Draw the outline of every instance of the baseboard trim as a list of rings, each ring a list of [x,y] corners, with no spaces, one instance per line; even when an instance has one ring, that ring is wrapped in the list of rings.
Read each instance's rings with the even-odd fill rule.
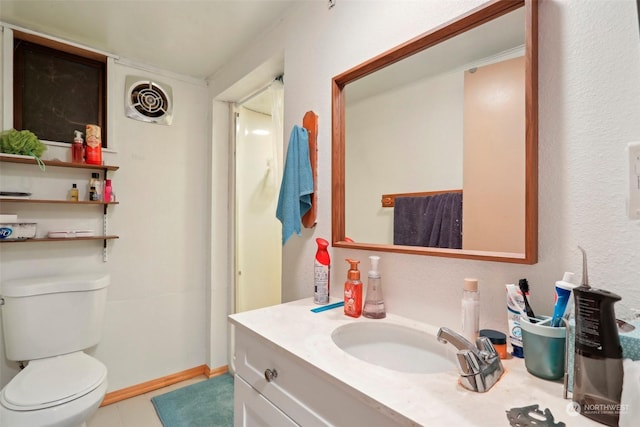
[[[122,389],[107,393],[104,398],[101,406],[105,406],[133,397],[193,378],[204,375],[210,378],[225,374],[228,370],[228,366],[224,366],[212,369],[205,365],[196,367],[136,385]]]
[[[210,378],[222,375],[228,372],[229,370],[228,365],[227,365],[212,369],[209,369],[205,364],[205,371],[204,375],[208,376],[208,378]]]

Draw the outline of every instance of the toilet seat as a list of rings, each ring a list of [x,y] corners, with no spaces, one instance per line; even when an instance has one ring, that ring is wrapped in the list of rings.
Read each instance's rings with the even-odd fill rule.
[[[8,409],[19,411],[29,411],[47,408],[65,403],[85,395],[99,386],[106,378],[107,370],[104,364],[82,352],[76,352],[65,355],[30,361],[26,368],[16,375],[2,391],[0,395],[0,403]]]

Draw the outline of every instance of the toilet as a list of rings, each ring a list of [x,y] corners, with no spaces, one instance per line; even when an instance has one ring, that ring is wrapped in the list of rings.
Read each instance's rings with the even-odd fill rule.
[[[21,279],[6,281],[0,284],[0,308],[6,356],[10,361],[23,361],[26,365],[0,392],[0,426],[7,427],[85,427],[87,421],[97,410],[105,395],[107,387],[107,370],[104,364],[82,351],[98,344],[101,335],[109,276],[104,274],[86,274],[82,275]]]

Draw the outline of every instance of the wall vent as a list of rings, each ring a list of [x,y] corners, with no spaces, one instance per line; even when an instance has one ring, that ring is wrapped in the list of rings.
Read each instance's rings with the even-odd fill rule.
[[[158,124],[169,125],[172,123],[172,114],[173,104],[171,87],[165,84],[142,77],[134,76],[127,76],[125,84],[125,113],[127,117],[140,121]]]

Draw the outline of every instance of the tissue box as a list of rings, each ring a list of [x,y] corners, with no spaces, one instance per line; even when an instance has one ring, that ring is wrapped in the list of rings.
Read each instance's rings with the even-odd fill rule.
[[[623,358],[628,358],[635,361],[640,360],[640,320],[629,322],[629,323],[636,327],[632,332],[619,332],[620,343],[622,347],[623,353]]]
[[[63,230],[59,231],[49,231],[46,235],[50,238],[71,238],[90,237],[94,236],[93,230]]]
[[[34,238],[36,234],[36,223],[0,223],[0,240],[23,240],[25,239]]]

